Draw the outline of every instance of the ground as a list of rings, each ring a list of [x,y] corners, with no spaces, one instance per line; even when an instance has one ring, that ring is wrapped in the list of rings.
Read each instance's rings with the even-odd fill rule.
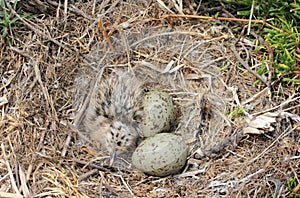
[[[164,15],[176,10],[171,3],[163,7],[156,1],[142,1],[138,3],[118,1],[78,1],[66,4],[49,1],[30,1],[17,6],[28,12],[36,14],[31,20],[24,19],[12,27],[1,41],[0,53],[0,105],[1,109],[0,132],[1,153],[0,162],[0,197],[43,197],[47,196],[68,197],[193,197],[287,197],[290,192],[286,184],[294,176],[297,180],[299,161],[295,158],[298,154],[296,147],[299,143],[299,124],[288,118],[277,119],[273,131],[260,134],[244,134],[240,137],[233,135],[247,124],[247,116],[239,111],[236,97],[242,102],[260,92],[260,96],[249,103],[256,107],[246,111],[254,116],[268,112],[279,112],[286,111],[296,115],[300,113],[299,100],[285,85],[277,85],[260,82],[254,83],[257,79],[245,69],[233,52],[232,47],[238,41],[239,23],[235,25],[205,20],[188,19],[177,17],[165,17]],[[211,155],[199,158],[190,153],[188,169],[181,174],[160,178],[144,174],[135,169],[125,170],[99,165],[99,159],[90,152],[88,147],[81,144],[73,124],[74,120],[73,98],[74,82],[78,72],[84,66],[83,62],[98,42],[106,42],[109,37],[125,29],[130,30],[151,29],[151,27],[166,27],[170,29],[190,32],[193,39],[203,40],[206,55],[220,54],[220,59],[212,64],[208,62],[207,72],[218,70],[216,79],[224,84],[224,93],[218,89],[214,96],[226,97],[226,111],[224,115],[232,127],[226,135],[238,139],[231,145],[226,144]],[[251,46],[246,46],[246,50],[240,46],[236,49],[244,59],[248,53],[251,59],[247,62],[253,66],[260,63],[262,55]],[[193,13],[197,7],[191,3],[186,3],[184,13]],[[264,91],[268,87],[274,90],[281,90],[281,95]],[[184,73],[198,74],[187,68]],[[102,21],[104,27],[99,26],[98,18]],[[200,86],[196,79],[194,86]],[[108,36],[104,34],[103,27]],[[11,43],[10,47],[7,38]]]

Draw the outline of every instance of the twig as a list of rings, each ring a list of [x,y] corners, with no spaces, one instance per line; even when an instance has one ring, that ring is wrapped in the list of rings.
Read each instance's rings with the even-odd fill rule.
[[[267,87],[264,88],[264,89],[253,95],[248,99],[242,102],[242,103],[240,104],[245,105],[257,99],[262,97],[267,91],[267,95],[269,91],[270,93],[270,89]]]
[[[228,181],[222,182],[224,181],[219,181],[213,180],[209,185],[210,188],[221,187],[221,186],[234,187],[241,183],[243,183],[250,180],[251,178],[252,177],[253,177],[258,174],[265,172],[265,169],[260,169],[254,173],[251,174],[241,179],[230,180]]]
[[[247,35],[249,35],[250,34],[251,26],[252,19],[254,7],[255,2],[256,1],[252,0],[251,12],[250,13],[248,25],[247,31]]]
[[[108,169],[105,168],[94,164],[89,163],[85,161],[76,159],[77,158],[72,158],[72,161],[77,163],[80,164],[94,168],[99,169],[97,170],[108,172]]]
[[[27,58],[31,59],[33,56],[24,51],[12,46],[10,46],[10,50],[14,51]]]
[[[136,197],[135,196],[130,188],[124,179],[121,175],[117,175],[119,178],[120,176],[120,178],[122,182],[125,186],[126,188],[132,196],[132,197]]]
[[[23,198],[23,196],[19,194],[4,192],[0,192],[0,197],[11,198]]]
[[[19,164],[18,167],[19,165],[18,169],[21,185],[21,187],[22,191],[26,198],[28,197],[32,197],[32,194],[31,194],[27,185],[27,182],[25,174],[21,166]]]
[[[276,179],[272,177],[271,177],[269,178],[268,179],[268,180],[274,183],[275,187],[273,198],[279,198],[281,193],[284,188],[285,185],[278,179]]]
[[[110,48],[112,51],[113,52],[116,50],[114,49],[112,44],[106,31],[105,30],[101,19],[98,19],[98,23],[99,27],[103,34],[103,36],[108,43]]]
[[[73,53],[75,52],[77,55],[83,56],[76,50],[78,49],[71,49],[68,47],[59,42],[51,37],[52,36],[47,35],[38,29],[34,27],[30,24],[17,13],[11,6],[9,2],[6,2],[7,7],[8,7],[13,14],[24,24],[34,32],[35,32],[40,35],[46,38],[51,41],[57,45],[70,52]]]
[[[41,73],[37,64],[34,64],[34,69],[38,83],[39,83],[42,89],[42,91],[46,100],[50,106],[53,114],[54,114],[54,117],[56,121],[58,121],[57,114],[57,113],[54,107],[53,102],[46,87],[45,87],[41,78]]]
[[[12,170],[8,161],[7,158],[3,142],[1,145],[1,147],[4,158],[7,168],[8,172],[9,175],[11,180],[11,184],[13,189],[16,193],[16,196],[20,197],[18,196],[21,196],[22,197],[20,192],[19,192],[18,188],[16,184],[16,182],[14,178]]]
[[[71,135],[69,134],[66,139],[65,144],[64,142],[64,146],[62,150],[61,155],[63,157],[65,157],[66,154],[71,140]]]
[[[264,40],[261,36],[252,31],[249,33],[253,36],[261,43],[267,48],[269,56],[269,66],[267,63],[266,65],[268,72],[268,78],[267,85],[270,89],[271,87],[271,81],[274,71],[273,67],[274,57],[274,48],[271,47],[269,43]],[[236,44],[241,38],[243,34],[245,27],[243,27],[243,29],[240,34],[239,37],[235,43]],[[243,25],[239,20],[237,21],[239,25]],[[233,19],[234,17],[231,13],[228,13]],[[275,28],[277,30],[281,32],[284,32],[279,29]],[[248,35],[248,32],[247,33]]]
[[[167,10],[168,12],[173,13],[175,13],[173,11],[168,8],[168,6],[166,6],[164,2],[161,0],[157,0],[158,4]]]
[[[258,74],[253,70],[250,67],[248,63],[249,62],[244,61],[240,56],[235,47],[235,46],[231,48],[231,49],[236,57],[245,69],[248,71],[260,80],[265,84],[268,86],[269,82],[268,84],[268,81]],[[244,46],[241,46],[245,49],[246,49]],[[248,56],[247,50],[246,50],[247,56]],[[269,80],[271,80],[270,78]]]
[[[89,19],[90,20],[94,20],[94,18],[89,15],[88,15],[79,9],[74,6],[75,5],[70,5],[68,9],[69,10],[74,13],[82,16],[85,18]],[[63,7],[60,3],[54,2],[56,1],[47,0],[47,3],[52,4],[50,5],[57,6],[63,8]]]
[[[109,192],[110,192],[114,195],[118,197],[119,197],[119,195],[116,189],[115,189],[110,185],[109,184],[104,177],[102,172],[98,173],[101,175],[101,185],[104,184],[105,188],[107,188]],[[102,192],[102,188],[100,188],[100,193]]]
[[[269,56],[269,66],[267,63],[266,65],[268,72],[268,82],[267,86],[270,88],[271,86],[272,78],[274,71],[273,65],[274,61],[274,48],[259,35],[252,31],[251,34],[257,38],[260,43],[261,43],[267,48]]]
[[[293,189],[293,193],[297,193],[298,192],[300,188],[300,184],[299,184]]]
[[[204,168],[198,170],[192,171],[187,172],[176,175],[173,177],[176,178],[191,177],[193,177],[197,179],[201,179],[199,178],[201,177],[195,176],[201,173],[205,173],[206,172],[206,168],[208,167],[204,167]]]
[[[249,180],[250,179],[252,179],[250,178],[258,174],[265,172],[265,169],[259,169],[259,170],[243,178],[238,181],[241,182],[245,182]]]
[[[1,87],[0,86],[0,91],[1,93],[3,89],[9,86],[14,79],[17,75],[17,71],[13,76],[12,74],[12,78],[11,76],[7,81],[6,84]]]
[[[78,181],[82,181],[89,177],[90,176],[95,174],[100,170],[96,169],[92,169],[94,170],[88,171],[88,172],[83,174],[78,177]]]
[[[288,132],[287,131],[288,129],[279,135],[266,149],[250,161],[249,164],[253,163],[254,162],[258,159],[260,158],[265,154],[266,154],[269,149],[274,146],[275,143],[279,141],[279,139],[288,134],[289,133],[290,133],[295,130],[296,127],[297,129],[297,126],[295,127]]]
[[[259,115],[267,112],[271,112],[277,109],[279,109],[287,105],[288,104],[297,100],[300,99],[300,95],[299,97],[292,98],[295,96],[293,96],[289,98],[284,101],[280,104],[274,107],[264,110],[260,112],[257,112],[250,115],[254,116]],[[281,110],[283,111],[289,111],[295,107],[289,107],[291,108],[283,109]]]
[[[64,3],[64,17],[68,16],[67,15],[68,7],[68,0],[65,0]]]
[[[231,145],[232,147],[236,147],[237,143],[239,142],[241,138],[245,136],[245,135],[241,129],[239,128],[237,129],[235,134],[223,139],[223,140],[213,147],[208,149],[209,150],[203,150],[200,148],[195,151],[195,154],[194,158],[196,159],[200,159],[204,157],[210,156],[215,153],[217,153],[223,150],[226,146]]]
[[[104,67],[100,69],[101,70],[96,73],[98,73],[96,78],[93,79],[92,82],[90,82],[92,86],[90,88],[88,92],[85,96],[82,103],[80,108],[76,115],[74,122],[75,127],[76,126],[80,125],[83,119],[85,111],[90,101],[91,96],[94,91],[95,91],[97,82],[98,81],[101,79],[105,69],[105,67]],[[99,63],[100,65],[103,60],[103,58],[100,62],[99,60]],[[102,57],[105,58],[106,56]]]
[[[249,22],[249,19],[245,19],[231,18],[223,17],[211,16],[213,17],[205,16],[190,15],[178,14],[169,14],[167,15],[162,15],[161,18],[174,17],[192,18],[198,19],[215,20],[233,21],[244,22]],[[252,22],[256,23],[260,23],[265,24],[265,25],[270,27],[281,32],[283,32],[282,30],[268,23],[264,20],[252,20]]]
[[[0,98],[0,107],[8,103],[8,101],[6,95],[5,95],[1,97]]]

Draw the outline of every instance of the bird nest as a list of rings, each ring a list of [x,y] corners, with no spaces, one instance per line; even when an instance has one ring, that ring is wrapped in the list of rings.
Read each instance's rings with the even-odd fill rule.
[[[190,157],[200,158],[220,151],[231,142],[233,128],[225,116],[227,105],[226,98],[231,97],[219,75],[220,68],[224,67],[224,53],[220,47],[212,40],[204,41],[199,38],[196,32],[171,30],[170,28],[162,27],[147,28],[149,29],[139,28],[127,30],[123,30],[111,36],[110,39],[97,43],[86,58],[77,77],[76,82],[74,98],[74,107],[77,111],[75,122],[77,126],[81,124],[83,115],[89,103],[90,97],[96,82],[102,81],[100,79],[114,78],[113,73],[127,71],[131,72],[136,76],[138,80],[144,83],[144,89],[151,90],[157,90],[168,92],[173,98],[178,111],[177,120],[172,129],[175,133],[181,136],[190,147]],[[100,152],[105,155],[105,152]]]

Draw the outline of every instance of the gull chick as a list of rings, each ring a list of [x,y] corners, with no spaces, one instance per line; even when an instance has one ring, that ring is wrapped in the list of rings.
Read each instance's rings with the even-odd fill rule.
[[[96,83],[91,93],[89,102],[83,114],[83,119],[78,125],[78,130],[81,137],[83,137],[101,151],[107,151],[110,156],[110,165],[112,165],[117,155],[131,154],[135,149],[140,132],[139,125],[141,122],[141,103],[144,92],[143,90],[142,83],[136,78],[132,72],[119,72],[117,73],[112,73],[105,79],[99,79]]]

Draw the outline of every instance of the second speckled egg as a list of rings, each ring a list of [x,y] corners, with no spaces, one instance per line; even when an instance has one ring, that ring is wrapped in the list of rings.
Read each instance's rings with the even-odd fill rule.
[[[149,91],[151,92],[146,93],[143,100],[144,116],[144,118],[142,128],[142,132],[144,136],[145,137],[149,137],[161,132],[169,130],[173,121],[174,121],[175,115],[175,109],[172,98],[168,93],[159,91]]]
[[[160,133],[146,139],[137,147],[132,156],[132,163],[134,167],[145,173],[156,176],[165,176],[178,173],[184,166],[186,162],[188,154],[188,146],[181,137],[176,135],[172,133]]]

